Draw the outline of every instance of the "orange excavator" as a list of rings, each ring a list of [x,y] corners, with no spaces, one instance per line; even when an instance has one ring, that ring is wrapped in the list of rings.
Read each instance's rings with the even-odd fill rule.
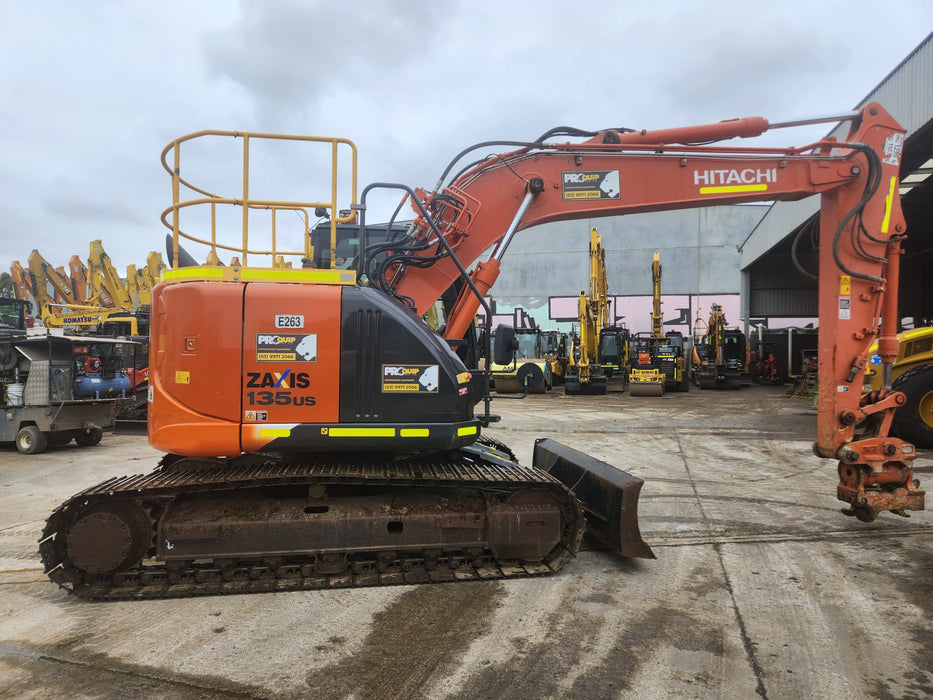
[[[487,142],[475,148],[508,147],[513,150],[474,161],[447,180],[466,150],[446,169],[433,191],[380,183],[365,187],[358,202],[353,171],[350,212],[341,215],[335,186],[322,202],[275,202],[250,198],[218,196],[181,178],[180,146],[192,138],[221,135],[242,138],[245,169],[251,145],[263,137],[322,143],[332,154],[354,146],[346,140],[204,131],[175,141],[163,151],[163,164],[173,179],[173,204],[162,217],[173,230],[171,261],[180,261],[182,239],[237,253],[242,265],[169,269],[153,292],[149,441],[167,455],[150,474],[111,479],[69,498],[49,516],[39,546],[49,579],[85,598],[142,598],[528,576],[556,571],[574,556],[585,531],[625,556],[654,557],[638,533],[635,511],[640,480],[546,438],[537,441],[532,467],[520,465],[506,446],[480,433],[493,422],[487,376],[478,370],[473,321],[496,278],[500,261],[516,231],[546,222],[679,208],[821,196],[819,397],[816,454],[839,461],[837,495],[860,520],[923,508],[924,493],[913,476],[914,447],[889,435],[891,418],[905,396],[891,389],[890,367],[896,355],[898,261],[905,225],[898,194],[898,169],[905,131],[874,102],[859,111],[824,119],[772,124],[760,117],[658,131],[553,129],[532,142]],[[359,248],[350,268],[251,267],[248,260],[286,257],[277,247],[248,242],[249,213],[278,209],[330,212],[332,262],[340,223],[354,225]],[[801,148],[740,148],[716,143],[725,139],[756,136],[771,128],[842,120],[852,124],[845,140],[824,139]],[[242,206],[242,245],[223,242],[214,230],[199,239],[181,227],[180,214],[196,204]],[[366,197],[376,189],[397,189],[415,210],[408,227],[366,225]],[[868,346],[875,341],[882,366],[883,389],[861,395]],[[440,304],[445,312],[438,334],[421,318]],[[495,347],[483,350],[501,360],[508,354],[507,333]],[[314,258],[306,248],[297,251],[308,264]],[[492,255],[466,271],[489,248]]]

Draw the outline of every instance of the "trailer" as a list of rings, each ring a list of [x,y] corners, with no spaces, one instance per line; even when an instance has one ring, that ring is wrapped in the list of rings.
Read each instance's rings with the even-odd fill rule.
[[[80,446],[93,446],[101,441],[104,430],[114,427],[117,404],[131,395],[132,391],[124,360],[128,340],[66,335],[50,329],[33,329],[27,332],[20,329],[5,330],[0,337],[0,396],[1,400],[0,443],[14,443],[18,451],[24,454],[40,453],[49,446],[63,446],[73,441]]]

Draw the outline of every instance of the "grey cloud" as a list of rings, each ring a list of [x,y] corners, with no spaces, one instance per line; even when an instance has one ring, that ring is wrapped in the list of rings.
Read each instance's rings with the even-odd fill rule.
[[[427,54],[432,47],[433,25],[455,6],[450,3],[422,3],[414,1],[372,0],[353,4],[349,13],[346,5],[324,1],[312,2],[242,3],[240,20],[228,30],[209,33],[204,40],[203,53],[211,75],[228,79],[242,88],[266,108],[306,107],[315,103],[324,96],[342,88],[351,90],[361,82],[370,82],[374,75],[389,74],[409,59]]]

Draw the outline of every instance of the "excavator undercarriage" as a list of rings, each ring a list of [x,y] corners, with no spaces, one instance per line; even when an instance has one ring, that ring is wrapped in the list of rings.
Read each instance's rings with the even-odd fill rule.
[[[404,459],[374,455],[326,455],[273,459],[252,455],[230,460],[190,459],[168,454],[153,473],[107,480],[70,498],[49,517],[39,549],[51,580],[87,599],[134,599],[524,577],[555,572],[576,554],[587,526],[599,543],[627,556],[655,557],[639,535],[636,511],[641,481],[547,439],[536,444],[534,468],[521,467],[502,444],[483,438],[474,445],[442,454]]]

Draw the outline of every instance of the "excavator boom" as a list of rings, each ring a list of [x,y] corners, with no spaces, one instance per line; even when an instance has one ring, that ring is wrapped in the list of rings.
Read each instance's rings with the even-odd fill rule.
[[[580,143],[548,143],[541,140],[473,166],[438,192],[419,192],[424,201],[416,210],[428,209],[437,223],[432,229],[423,224],[409,255],[400,252],[389,287],[419,314],[457,277],[457,264],[442,256],[426,269],[417,262],[437,253],[430,246],[416,251],[419,242],[440,234],[461,261],[472,261],[493,245],[493,255],[476,266],[486,290],[494,283],[498,262],[514,232],[542,223],[579,218],[758,201],[793,200],[820,194],[820,287],[819,416],[815,451],[819,456],[840,459],[838,495],[860,519],[870,520],[886,509],[898,513],[923,507],[923,493],[912,476],[913,446],[888,436],[889,421],[902,396],[893,391],[862,406],[859,378],[864,371],[868,347],[877,338],[882,362],[889,366],[896,354],[896,295],[900,246],[906,228],[897,187],[905,131],[878,103],[872,103],[846,116],[851,128],[845,139],[819,141],[802,148],[775,149],[698,145],[711,139],[753,135],[769,128],[767,120],[756,118],[655,132],[602,131]],[[478,309],[479,300],[463,287],[453,316],[447,319],[445,338],[462,338]],[[875,415],[873,434],[855,439],[855,425]]]

